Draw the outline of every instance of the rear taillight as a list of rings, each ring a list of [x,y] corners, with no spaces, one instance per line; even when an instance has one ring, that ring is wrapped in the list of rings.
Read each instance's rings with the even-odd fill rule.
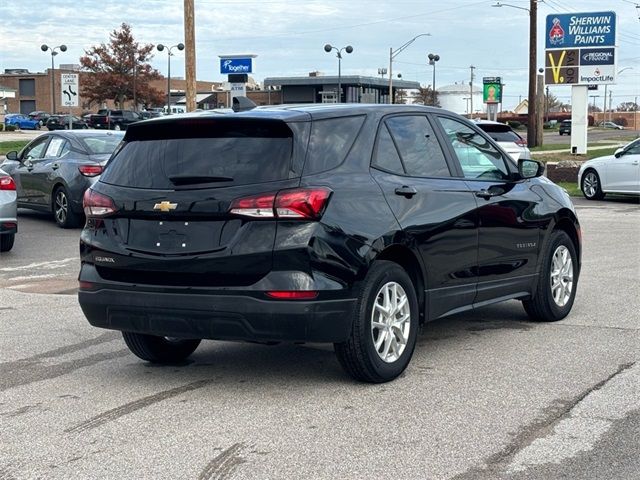
[[[280,191],[276,194],[272,193],[240,198],[233,201],[230,207],[230,213],[238,215],[259,218],[272,218],[317,220],[321,217],[325,210],[332,191],[324,186],[314,188],[304,188]]]
[[[98,176],[102,173],[103,169],[104,168],[100,165],[81,165],[77,168],[83,176],[92,177]]]
[[[107,196],[90,189],[85,191],[83,199],[83,204],[84,212],[87,217],[100,217],[115,213],[117,209],[113,200]]]
[[[516,139],[515,143],[520,146],[525,147],[527,146],[527,141],[524,139],[521,138],[517,140]]]
[[[14,191],[16,190],[16,186],[14,180],[9,176],[3,176],[1,177],[0,178],[0,190],[5,191]]]

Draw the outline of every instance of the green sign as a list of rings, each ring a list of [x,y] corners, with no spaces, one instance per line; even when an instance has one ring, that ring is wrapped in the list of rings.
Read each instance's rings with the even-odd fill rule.
[[[502,103],[502,85],[499,83],[483,83],[483,102],[488,104],[495,103]]]

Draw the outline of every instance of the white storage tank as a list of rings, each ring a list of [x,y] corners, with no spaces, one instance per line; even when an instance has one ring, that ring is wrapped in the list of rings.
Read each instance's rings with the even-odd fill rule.
[[[444,86],[436,89],[438,96],[439,102],[442,108],[460,114],[464,115],[469,113],[470,103],[470,88],[468,82],[458,82],[453,84]],[[480,112],[485,113],[486,107],[483,101],[483,96],[482,85],[478,86],[474,83],[473,92],[473,108],[474,112]]]

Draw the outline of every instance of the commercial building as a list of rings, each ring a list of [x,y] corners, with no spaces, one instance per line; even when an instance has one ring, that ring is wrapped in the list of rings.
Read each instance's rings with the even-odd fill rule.
[[[269,77],[264,80],[264,89],[274,88],[280,89],[282,97],[282,103],[286,104],[299,103],[334,103],[338,102],[337,90],[339,81],[342,94],[342,101],[348,103],[389,103],[389,85],[388,80],[380,77],[369,77],[353,75],[337,76],[325,76],[313,71],[308,77]],[[416,90],[421,85],[417,82],[394,79],[392,86],[395,94],[399,90]]]
[[[60,108],[61,92],[61,74],[74,73],[79,75],[79,82],[81,90],[84,79],[92,73],[80,72],[78,65],[62,65],[54,70],[48,69],[44,72],[30,72],[26,69],[7,69],[0,76],[0,113],[21,113],[25,114],[39,110],[51,112],[53,108],[52,93],[52,74],[55,85],[56,97],[55,101],[57,113],[71,113],[78,115],[88,111],[94,111],[102,107],[115,108],[116,106],[113,100],[109,100],[100,105],[89,102],[80,97],[80,106]],[[172,98],[177,99],[184,95],[186,81],[181,78],[171,78]],[[222,84],[218,82],[197,81],[197,91],[210,94],[220,89]],[[167,79],[162,77],[150,82],[151,87],[166,95]],[[133,101],[129,100],[125,102],[125,108],[134,109]]]

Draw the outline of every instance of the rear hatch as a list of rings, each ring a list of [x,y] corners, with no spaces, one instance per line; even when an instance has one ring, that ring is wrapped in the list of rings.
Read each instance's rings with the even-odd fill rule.
[[[94,186],[95,191],[113,199],[117,212],[104,220],[106,228],[97,228],[92,243],[97,248],[93,255],[99,274],[109,280],[162,285],[203,286],[239,286],[252,284],[270,271],[276,230],[276,220],[260,217],[259,208],[255,218],[237,216],[230,213],[232,202],[248,198],[255,200],[259,196],[298,186],[300,173],[293,171],[294,135],[288,124],[281,120],[216,116],[216,118],[188,118],[139,123],[131,126],[122,145],[107,165],[99,183]],[[106,251],[113,262],[100,262]]]

